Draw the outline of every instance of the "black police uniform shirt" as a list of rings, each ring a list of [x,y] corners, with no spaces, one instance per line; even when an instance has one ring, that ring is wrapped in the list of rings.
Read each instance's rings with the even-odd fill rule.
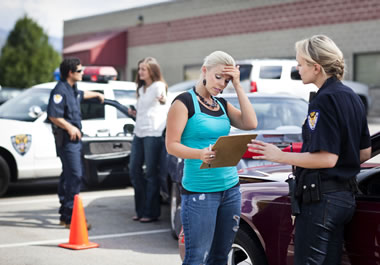
[[[344,85],[335,77],[330,77],[318,91],[314,98],[309,102],[308,114],[302,129],[303,143],[301,152],[311,152],[326,151],[338,155],[338,160],[334,168],[330,168],[318,169],[322,179],[327,179],[347,180],[355,176],[360,170],[360,150],[371,146],[371,142],[368,127],[365,108],[360,98],[348,87]],[[309,169],[297,168],[296,176],[304,170],[317,170],[315,169]]]
[[[83,99],[83,91],[78,90],[76,84],[72,87],[65,81],[59,81],[53,90],[51,91],[47,111],[49,117],[59,118],[63,118],[70,123],[75,126],[76,126],[80,131],[82,127],[81,122],[81,118],[80,103]]]

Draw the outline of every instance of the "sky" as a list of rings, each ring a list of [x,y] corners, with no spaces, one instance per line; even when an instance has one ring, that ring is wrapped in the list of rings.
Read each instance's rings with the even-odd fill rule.
[[[26,14],[40,25],[48,36],[62,38],[63,36],[63,21],[81,17],[83,17],[127,9],[140,6],[169,1],[170,0],[108,0],[104,1],[96,0],[0,0],[0,29],[8,31],[12,30],[16,21]]]

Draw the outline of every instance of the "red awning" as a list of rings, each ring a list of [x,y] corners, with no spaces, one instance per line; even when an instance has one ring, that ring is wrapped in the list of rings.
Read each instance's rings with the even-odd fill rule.
[[[126,63],[127,37],[127,31],[117,32],[98,33],[92,37],[73,44],[63,49],[63,57],[78,57],[81,61],[83,65],[107,65],[125,67]]]

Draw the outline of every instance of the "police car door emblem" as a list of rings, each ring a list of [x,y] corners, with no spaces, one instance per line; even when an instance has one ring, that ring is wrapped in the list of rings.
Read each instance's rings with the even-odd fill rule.
[[[319,116],[319,111],[312,111],[314,112],[310,112],[307,119],[308,119],[308,123],[309,127],[311,130],[315,130],[318,120]]]
[[[59,104],[62,100],[62,96],[59,94],[55,94],[53,98],[54,102],[54,103]]]
[[[28,134],[21,134],[19,135],[11,136],[11,141],[14,148],[19,154],[23,156],[24,155],[29,151],[32,141],[32,136]]]

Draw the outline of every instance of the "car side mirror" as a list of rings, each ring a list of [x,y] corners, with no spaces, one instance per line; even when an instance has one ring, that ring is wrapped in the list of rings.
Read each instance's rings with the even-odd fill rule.
[[[37,117],[41,116],[42,112],[43,112],[41,108],[41,107],[34,105],[36,106],[31,106],[29,109],[28,115],[33,118],[39,118]]]
[[[133,124],[125,124],[123,128],[124,134],[133,134],[134,126]]]

